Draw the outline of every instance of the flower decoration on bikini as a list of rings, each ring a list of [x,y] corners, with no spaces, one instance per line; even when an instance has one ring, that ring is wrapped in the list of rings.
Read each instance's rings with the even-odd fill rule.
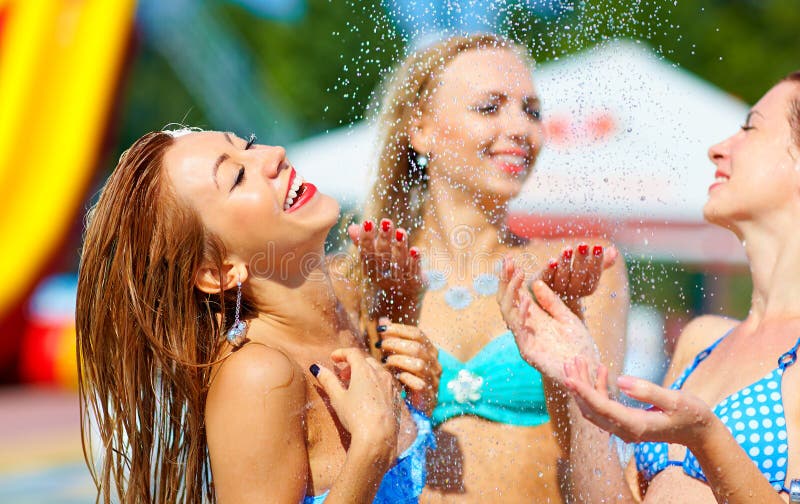
[[[245,335],[247,328],[247,322],[243,320],[240,320],[241,306],[242,285],[241,281],[237,281],[237,296],[235,310],[234,323],[226,334],[226,338],[230,344],[236,348],[238,348],[243,345],[246,340]]]
[[[479,401],[481,397],[481,390],[483,383],[482,377],[466,369],[461,369],[458,373],[456,377],[451,380],[447,383],[447,388],[453,395],[455,401],[462,404],[469,403],[473,403]]]

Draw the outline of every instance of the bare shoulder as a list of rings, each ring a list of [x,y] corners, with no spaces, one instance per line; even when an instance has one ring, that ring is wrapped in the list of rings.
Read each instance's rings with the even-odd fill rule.
[[[302,370],[289,356],[277,349],[251,342],[229,356],[217,367],[208,393],[205,412],[207,442],[217,496],[220,501],[231,502],[277,501],[286,502],[298,502],[305,493],[308,470],[308,457],[305,441],[305,380]]]
[[[722,336],[726,332],[738,324],[737,320],[725,317],[714,315],[703,315],[693,319],[686,325],[681,333],[676,347],[675,356],[691,359],[696,355]]]
[[[212,401],[218,397],[223,403],[227,402],[225,398],[232,399],[240,397],[257,397],[252,394],[262,394],[274,391],[279,391],[284,400],[304,400],[305,390],[303,374],[298,365],[280,350],[257,343],[249,343],[233,353],[216,369],[210,385],[208,403],[212,406]]]
[[[667,376],[664,380],[674,380],[681,371],[702,351],[713,343],[729,330],[738,325],[739,321],[730,318],[714,315],[704,315],[692,319],[684,328],[681,333],[676,346]]]

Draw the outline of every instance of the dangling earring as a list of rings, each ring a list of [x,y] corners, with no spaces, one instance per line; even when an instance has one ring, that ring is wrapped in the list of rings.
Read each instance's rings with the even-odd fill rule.
[[[237,281],[237,294],[234,323],[227,333],[226,338],[230,344],[236,348],[238,348],[243,345],[246,340],[245,335],[247,328],[247,322],[240,319],[241,304],[242,286],[241,281]]]
[[[415,164],[421,169],[425,169],[427,166],[429,162],[429,156],[421,153],[416,156],[415,160]]]

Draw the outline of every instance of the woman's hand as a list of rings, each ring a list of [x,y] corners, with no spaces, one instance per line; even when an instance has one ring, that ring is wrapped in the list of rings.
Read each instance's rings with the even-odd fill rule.
[[[369,446],[379,448],[382,453],[394,454],[397,444],[401,410],[403,406],[396,380],[373,358],[366,355],[360,348],[344,348],[335,350],[331,355],[331,359],[336,363],[344,364],[339,373],[343,377],[343,381],[331,370],[317,364],[311,365],[311,371],[316,377],[327,396],[339,421],[352,437],[351,445],[355,444],[360,447]]]
[[[565,386],[572,394],[584,417],[602,429],[616,435],[627,442],[647,441],[676,443],[691,447],[702,441],[716,417],[707,404],[691,393],[664,388],[647,381],[628,376],[621,376],[616,380],[620,390],[635,399],[653,405],[647,410],[628,407],[609,398],[607,390],[607,369],[601,365],[597,370],[597,379],[593,382],[587,361],[579,356],[565,364]]]
[[[619,254],[614,246],[604,247],[596,244],[590,248],[589,244],[581,243],[573,250],[572,246],[563,249],[558,259],[551,259],[546,267],[542,269],[536,277],[541,280],[562,299],[562,300],[577,316],[582,317],[581,298],[586,297],[594,293],[598,286],[602,272],[614,265]]]
[[[430,416],[437,402],[437,397],[442,368],[438,360],[438,352],[436,348],[424,334],[415,326],[411,326],[391,323],[388,318],[381,317],[377,330],[381,339],[374,345],[383,352],[383,361],[386,367],[393,371],[406,390],[407,397],[413,406]]]
[[[543,281],[538,280],[533,283],[532,290],[539,304],[533,301],[530,291],[524,285],[524,274],[511,259],[505,258],[497,295],[498,302],[505,321],[513,333],[521,354],[526,361],[547,377],[561,384],[564,379],[564,363],[579,354],[599,363],[599,355],[594,342],[583,323]]]
[[[409,247],[408,235],[403,228],[395,228],[391,220],[383,218],[377,226],[372,220],[366,220],[360,225],[353,224],[348,227],[348,234],[359,250],[363,277],[368,280],[370,292],[363,293],[371,302],[368,306],[369,316],[373,319],[381,314],[399,322],[415,324],[418,318],[419,303],[424,286],[420,263],[420,251],[415,247]]]

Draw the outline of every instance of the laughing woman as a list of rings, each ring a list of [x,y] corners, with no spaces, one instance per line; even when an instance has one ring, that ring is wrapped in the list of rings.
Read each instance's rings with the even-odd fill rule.
[[[77,311],[80,390],[85,453],[102,502],[310,502],[415,502],[425,482],[424,458],[432,437],[426,416],[400,397],[400,387],[416,380],[435,388],[439,376],[429,373],[403,374],[398,381],[366,352],[353,315],[345,311],[334,292],[323,252],[324,238],[338,217],[338,204],[302,178],[286,160],[284,148],[259,145],[227,133],[182,130],[146,134],[124,153],[89,215],[80,268]],[[415,327],[393,325],[390,336],[426,343]],[[406,247],[394,246],[394,265],[414,265]],[[407,396],[429,406],[435,402],[406,387]],[[379,232],[360,236],[361,241],[390,242]],[[91,445],[96,430],[100,443]]]
[[[411,243],[424,251],[429,285],[419,312],[419,326],[438,347],[442,372],[438,404],[433,413],[438,447],[432,459],[426,502],[561,502],[556,466],[562,450],[568,450],[569,426],[565,421],[563,392],[523,362],[493,298],[498,282],[496,265],[507,254],[543,270],[545,277],[587,321],[597,338],[605,363],[618,372],[624,354],[627,280],[622,260],[608,270],[600,283],[583,275],[590,265],[610,262],[617,253],[603,242],[575,239],[575,249],[558,240],[523,240],[506,227],[508,206],[530,176],[544,140],[539,99],[524,50],[493,34],[452,38],[410,55],[391,80],[382,104],[379,170],[365,216],[388,218],[413,231]],[[381,347],[389,363],[403,346],[389,342]],[[583,312],[577,299],[585,296]]]
[[[740,131],[708,150],[716,171],[704,209],[705,220],[733,231],[745,246],[753,282],[751,309],[741,322],[713,315],[692,320],[683,331],[663,387],[628,376],[617,379],[619,389],[653,407],[646,411],[626,407],[608,397],[606,369],[598,361],[588,331],[542,283],[533,288],[542,311],[521,285],[522,277],[509,262],[500,291],[501,307],[527,361],[553,380],[562,381],[577,399],[569,405],[573,427],[572,464],[575,476],[574,495],[576,502],[616,502],[767,503],[800,502],[800,367],[797,363],[800,331],[800,239],[792,230],[800,219],[800,72],[795,72],[773,87],[754,105]],[[635,443],[635,457],[624,471],[616,455],[609,452],[609,432]]]

